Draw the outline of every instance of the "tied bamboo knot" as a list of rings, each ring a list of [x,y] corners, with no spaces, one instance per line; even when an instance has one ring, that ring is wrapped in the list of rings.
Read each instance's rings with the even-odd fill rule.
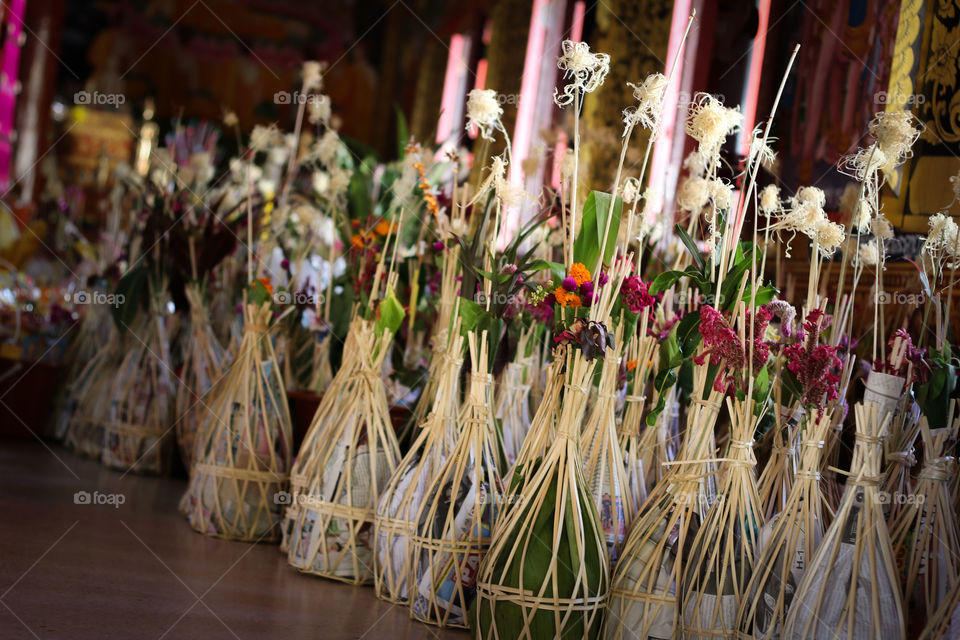
[[[899,464],[904,467],[911,468],[917,464],[917,460],[912,447],[910,450],[905,451],[893,452],[888,455],[888,458],[890,462]]]
[[[821,474],[818,470],[814,469],[805,469],[801,468],[794,473],[797,478],[805,478],[813,480],[819,482],[821,479]]]
[[[951,456],[945,456],[930,459],[925,462],[919,475],[919,479],[942,483],[948,481],[955,466],[956,459]]]
[[[645,402],[646,398],[645,395],[626,395],[625,398],[625,402],[636,402],[640,403]]]
[[[705,407],[719,411],[722,407],[721,402],[715,402],[710,400],[706,398],[696,398],[692,400],[692,404],[699,404]]]
[[[270,327],[266,324],[252,322],[248,324],[248,328],[255,334],[259,336],[269,333]]]

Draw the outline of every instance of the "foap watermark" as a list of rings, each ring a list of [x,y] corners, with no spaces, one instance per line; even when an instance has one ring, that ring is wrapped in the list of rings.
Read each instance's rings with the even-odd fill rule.
[[[124,94],[116,93],[105,93],[97,91],[89,92],[85,90],[81,90],[74,94],[74,102],[76,105],[97,106],[111,106],[116,109],[127,101]]]
[[[878,492],[877,500],[879,504],[884,505],[923,505],[926,497],[922,494],[904,493],[899,491],[890,493],[882,490]]]
[[[675,297],[676,304],[683,306],[688,304],[698,306],[709,305],[718,309],[723,304],[724,300],[723,294],[705,294],[698,291],[692,291],[688,289],[684,289],[676,292]]]
[[[125,304],[125,295],[117,293],[108,293],[96,290],[92,291],[81,290],[73,293],[72,298],[73,303],[77,305],[86,304],[107,305],[115,307],[115,308]]]
[[[285,91],[279,91],[274,93],[273,99],[274,103],[279,105],[306,104],[316,103],[320,104],[326,101],[328,97],[317,94],[305,93],[298,91],[289,92]]]
[[[911,306],[915,307],[919,306],[925,302],[923,294],[919,293],[898,291],[894,292],[884,291],[880,291],[877,295],[876,299],[878,304],[891,304]]]
[[[298,506],[312,508],[316,508],[321,504],[322,500],[318,497],[302,493],[297,493],[293,494],[286,491],[279,491],[274,494],[274,504],[282,506]]]
[[[319,306],[325,303],[325,296],[321,293],[313,294],[302,291],[290,292],[292,291],[276,291],[273,296],[274,303],[280,305],[293,305],[311,307]]]
[[[126,502],[126,496],[121,493],[103,493],[99,491],[92,492],[81,490],[74,493],[73,499],[75,505],[112,506],[117,509]]]
[[[905,106],[910,105],[921,105],[927,100],[924,94],[912,94],[890,93],[884,91],[880,91],[874,94],[874,102],[878,105],[901,105]]]
[[[501,292],[491,292],[490,294],[480,291],[475,294],[474,300],[477,304],[486,305],[488,301],[492,305],[498,305],[509,306],[520,301],[519,296],[512,294],[508,294]]]

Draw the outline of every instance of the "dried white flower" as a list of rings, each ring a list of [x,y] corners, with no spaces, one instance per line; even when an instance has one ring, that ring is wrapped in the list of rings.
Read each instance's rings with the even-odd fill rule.
[[[225,110],[222,119],[223,123],[226,127],[231,128],[238,126],[239,122],[238,117],[234,111],[230,110]]]
[[[622,190],[622,198],[624,203],[631,204],[640,196],[640,183],[635,177],[629,177],[625,179]]]
[[[879,247],[876,240],[871,241],[860,245],[856,255],[853,257],[852,264],[855,266],[875,266],[881,263]]]
[[[310,61],[305,61],[302,68],[303,84],[304,91],[315,91],[322,88],[323,79],[322,75],[326,68],[326,62]]]
[[[859,233],[866,233],[870,228],[872,213],[872,207],[869,201],[865,198],[860,198],[856,203],[851,218],[851,226],[857,229]]]
[[[957,202],[960,198],[960,171],[955,175],[949,178],[954,196],[953,202]]]
[[[882,169],[887,163],[886,154],[875,144],[865,148],[860,148],[853,154],[843,157],[839,165],[839,169],[844,173],[862,182]]]
[[[845,239],[845,230],[843,225],[829,221],[825,216],[818,223],[815,230],[815,238],[818,244],[821,255],[825,257],[831,256],[842,244]]]
[[[841,194],[838,205],[840,211],[852,215],[857,207],[857,201],[860,196],[860,187],[856,183],[848,182],[845,186]]]
[[[727,136],[733,133],[741,126],[743,117],[738,108],[727,108],[719,101],[710,94],[702,93],[697,93],[690,104],[686,124],[686,133],[699,142],[699,151],[708,159],[715,160],[719,154],[720,147]]]
[[[700,176],[691,175],[682,182],[676,192],[676,202],[679,209],[683,211],[694,212],[698,212],[704,208],[708,203],[711,193],[711,185],[709,181]]]
[[[591,53],[587,43],[565,40],[562,44],[562,54],[558,60],[558,68],[564,72],[564,79],[570,81],[561,92],[555,88],[554,95],[554,102],[561,108],[573,103],[579,90],[581,99],[583,94],[595,91],[603,82],[609,71],[610,56],[603,53]]]
[[[826,200],[825,194],[822,189],[812,186],[803,186],[798,189],[794,197],[795,203],[800,204],[810,202],[822,208],[826,205]]]
[[[332,111],[332,105],[330,97],[326,95],[320,94],[319,95],[311,96],[307,104],[308,116],[308,121],[313,125],[321,124],[328,127]]]
[[[871,220],[870,227],[872,232],[875,237],[883,241],[891,239],[894,237],[894,231],[892,225],[888,219],[880,213],[879,215]]]
[[[751,143],[749,149],[749,163],[752,165],[758,162],[765,168],[770,169],[774,165],[776,158],[776,152],[768,145],[775,138],[768,138],[765,143],[763,139],[762,126],[758,125],[753,131]]]
[[[333,167],[330,171],[330,180],[329,189],[331,198],[338,198],[345,194],[351,179],[351,174],[347,171],[338,167]]]
[[[627,127],[639,125],[651,131],[651,136],[655,138],[659,132],[659,123],[662,111],[664,94],[668,82],[666,77],[658,72],[650,75],[639,85],[631,83],[626,84],[633,88],[633,96],[638,101],[637,105],[628,108],[623,111],[623,120]]]
[[[935,262],[945,257],[952,256],[956,259],[960,259],[960,252],[958,248],[960,228],[952,218],[942,213],[938,213],[930,217],[929,224],[929,233],[921,250],[921,254],[928,254]]]
[[[707,165],[707,160],[699,151],[694,150],[683,160],[683,167],[688,170],[690,175],[702,176],[706,173]]]
[[[474,89],[469,92],[466,106],[467,112],[467,129],[476,126],[482,138],[492,141],[494,139],[491,133],[501,127],[500,120],[503,114],[503,110],[497,96],[497,92],[492,89]]]
[[[715,206],[718,210],[725,211],[729,211],[733,205],[733,190],[732,185],[726,183],[720,179],[715,179],[710,182],[710,192]]]
[[[195,181],[198,186],[206,185],[214,176],[215,171],[212,163],[211,154],[208,152],[196,152],[191,155],[189,159],[189,166],[193,172]]]
[[[321,138],[315,142],[310,152],[310,157],[318,160],[325,166],[329,168],[336,164],[337,155],[341,144],[340,139],[337,133],[331,129],[327,129]]]
[[[884,170],[890,170],[900,165],[912,155],[912,146],[921,134],[923,125],[910,111],[900,111],[898,112],[881,112],[876,114],[869,126],[869,130],[876,140],[879,148],[884,153],[885,161],[883,166]]]
[[[780,210],[779,188],[774,184],[769,184],[760,192],[759,205],[760,211],[768,217]]]
[[[280,134],[275,124],[268,125],[270,126],[255,125],[250,135],[250,148],[255,152],[260,152],[265,151],[277,144],[280,139]]]
[[[330,175],[324,171],[318,170],[312,173],[311,180],[312,187],[317,194],[322,195],[326,194],[330,186]]]

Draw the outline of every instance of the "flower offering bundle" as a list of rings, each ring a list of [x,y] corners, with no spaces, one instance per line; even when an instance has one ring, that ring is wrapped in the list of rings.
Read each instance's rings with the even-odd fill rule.
[[[795,594],[784,624],[782,636],[791,639],[835,638],[839,634],[852,640],[872,638],[905,639],[906,635],[897,569],[889,533],[884,523],[879,485],[881,478],[880,467],[883,437],[890,417],[881,423],[877,404],[855,404],[857,438],[847,487],[835,517],[804,574]]]
[[[393,331],[381,330],[369,321],[357,318],[351,326],[351,333],[355,335],[356,367],[351,373],[350,395],[340,397],[344,402],[332,408],[323,430],[312,445],[317,450],[313,455],[301,449],[301,456],[307,454],[316,461],[311,476],[306,482],[288,538],[288,562],[300,571],[356,584],[373,582],[373,518],[380,496],[399,461],[399,451],[389,414],[386,393],[380,373],[383,361],[393,337]]]
[[[530,398],[531,380],[534,374],[534,357],[528,354],[534,333],[532,328],[524,328],[518,340],[514,360],[507,365],[498,384],[495,415],[500,424],[506,461],[509,466],[513,465],[526,437],[531,424],[530,409]]]
[[[431,497],[427,490],[444,466],[458,440],[457,418],[459,409],[459,376],[463,361],[463,339],[456,327],[445,349],[434,353],[436,360],[436,396],[431,403],[431,410],[410,449],[398,466],[382,495],[375,515],[374,526],[376,544],[375,591],[378,598],[396,603],[406,603],[410,596],[413,556],[411,545],[416,529],[421,505]]]
[[[651,368],[656,340],[647,334],[649,315],[643,315],[638,332],[631,341],[627,351],[627,392],[625,397],[623,414],[618,433],[619,443],[623,458],[632,513],[636,516],[647,497],[648,491],[659,479],[662,468],[659,462],[674,459],[666,445],[669,440],[657,438],[650,440],[650,435],[657,436],[659,429],[643,426],[643,415],[646,402],[644,392]],[[666,420],[665,416],[672,416],[672,412],[668,410],[659,419]]]
[[[123,346],[125,342],[112,322],[108,340],[86,364],[77,375],[77,379],[71,384],[68,394],[77,398],[76,407],[68,419],[64,435],[64,444],[75,452],[88,457],[101,458],[103,443],[103,426],[109,415],[111,399],[110,390],[115,372],[120,365],[125,353]]]
[[[474,330],[468,333],[471,362],[471,374],[467,396],[458,418],[458,435],[456,444],[438,473],[427,484],[424,499],[418,511],[415,531],[412,541],[411,588],[415,590],[410,599],[411,615],[416,619],[441,626],[467,627],[467,611],[475,596],[479,564],[490,546],[492,534],[503,500],[502,470],[505,466],[499,432],[493,417],[493,378],[488,372],[489,355],[486,331],[478,337]]]
[[[757,543],[755,568],[746,587],[738,615],[739,637],[773,640],[781,637],[784,622],[807,566],[820,544],[826,527],[825,512],[821,492],[819,472],[824,439],[832,424],[830,412],[813,410],[805,419],[801,427],[802,437],[799,465],[794,482],[782,509],[773,515],[760,530]]]
[[[170,363],[170,352],[165,322],[165,285],[151,285],[149,315],[141,333],[133,333],[134,329],[128,328],[133,337],[132,346],[117,371],[112,384],[109,416],[104,425],[104,441],[102,461],[105,465],[124,470],[162,474],[169,470],[174,446],[174,436],[171,427],[174,414],[175,390]]]
[[[920,417],[920,430],[923,442],[924,458],[914,492],[906,496],[904,507],[890,528],[893,547],[899,565],[909,634],[916,633],[925,626],[945,599],[951,586],[960,579],[960,528],[948,484],[949,479],[957,472],[956,459],[946,454],[948,443],[956,443],[959,419],[952,428],[937,429],[935,433],[929,428],[926,418]],[[891,494],[898,499],[904,494]]]
[[[244,329],[242,342],[231,367],[205,398],[189,487],[180,505],[194,529],[206,535],[244,541],[276,541],[280,538],[279,522],[282,515],[280,495],[286,490],[292,454],[292,432],[288,404],[271,337],[277,325],[271,326],[273,308],[264,298],[265,291],[244,307]],[[254,293],[264,285],[253,286]]]
[[[184,465],[188,471],[192,468],[194,449],[203,413],[202,404],[206,395],[219,379],[227,362],[227,355],[215,334],[208,315],[200,285],[196,283],[188,283],[184,289],[189,304],[190,316],[189,342],[187,346],[177,390],[175,413],[176,438]]]
[[[620,368],[620,348],[605,350],[598,390],[598,398],[587,420],[581,436],[581,449],[583,456],[583,469],[588,491],[593,499],[600,516],[600,522],[605,540],[611,571],[616,564],[626,537],[628,528],[635,514],[635,508],[616,428],[616,402],[615,389]],[[614,343],[619,345],[623,333],[619,328]]]

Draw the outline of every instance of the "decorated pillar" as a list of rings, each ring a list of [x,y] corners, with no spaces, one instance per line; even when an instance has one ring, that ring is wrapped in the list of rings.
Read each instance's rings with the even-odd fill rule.
[[[960,217],[960,198],[955,197],[950,179],[960,173],[960,102],[957,98],[960,82],[960,0],[902,0],[888,88],[885,98],[887,111],[911,110],[923,124],[923,132],[914,147],[914,154],[895,175],[887,175],[889,188],[884,191],[883,210],[895,226],[906,232],[925,233],[928,228],[928,217],[936,213],[945,212]]]

